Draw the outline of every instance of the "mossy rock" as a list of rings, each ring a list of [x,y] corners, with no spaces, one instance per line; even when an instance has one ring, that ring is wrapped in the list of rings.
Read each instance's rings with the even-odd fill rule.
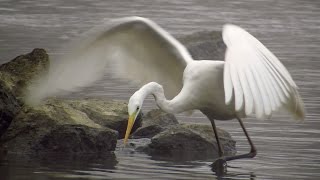
[[[33,51],[27,54],[18,56],[14,59],[0,66],[0,79],[8,89],[10,91],[19,99],[23,98],[26,89],[25,88],[31,83],[33,79],[37,77],[47,73],[49,69],[50,64],[48,55],[44,49],[34,49]]]
[[[28,153],[32,154],[36,153],[51,152],[88,153],[108,151],[112,151],[115,149],[118,132],[95,122],[84,112],[73,107],[78,103],[80,104],[85,102],[83,101],[96,101],[94,100],[71,100],[49,99],[42,105],[35,107],[24,106],[23,108],[15,118],[5,134],[1,137],[0,142],[1,147],[12,153]],[[112,101],[107,104],[112,107]],[[66,144],[60,142],[68,140]],[[113,104],[117,104],[120,102],[116,102]],[[115,114],[113,118],[117,118]]]
[[[27,86],[31,81],[35,77],[47,72],[49,67],[49,59],[47,54],[45,50],[41,49],[34,49],[32,52],[25,55],[21,55],[10,61],[4,64],[0,65],[0,138],[4,134],[6,130],[10,125],[13,119],[20,110],[23,104],[22,100]]]

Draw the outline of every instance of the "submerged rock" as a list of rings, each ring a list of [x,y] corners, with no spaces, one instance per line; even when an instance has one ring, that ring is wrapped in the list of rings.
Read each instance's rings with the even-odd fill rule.
[[[68,153],[50,153],[30,155],[22,154],[8,154],[4,156],[0,156],[0,162],[2,163],[1,172],[1,180],[18,179],[66,179],[65,173],[58,173],[61,172],[75,172],[75,170],[88,169],[88,165],[92,165],[93,168],[95,164],[106,169],[114,169],[118,162],[116,157],[113,152],[105,152],[103,153],[70,154]],[[40,171],[48,173],[46,177],[36,175],[31,177],[27,176],[21,176],[21,170],[26,171],[25,167],[29,167],[30,169],[34,168],[39,170],[39,167],[42,167]],[[57,170],[52,175],[48,170]],[[72,177],[75,179],[79,179],[80,178]],[[6,166],[3,166],[5,161]]]
[[[141,138],[137,139],[130,139],[126,145],[124,143],[124,139],[118,140],[117,144],[116,151],[128,153],[143,152],[146,147],[151,143],[151,139],[149,138]]]

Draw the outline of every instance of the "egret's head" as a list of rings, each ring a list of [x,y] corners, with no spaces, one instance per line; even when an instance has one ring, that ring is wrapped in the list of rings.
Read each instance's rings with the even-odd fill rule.
[[[137,92],[132,95],[129,100],[128,107],[128,112],[129,116],[128,123],[124,140],[125,145],[126,144],[131,131],[135,121],[137,117],[140,112],[143,103],[143,99],[140,94],[138,90]]]

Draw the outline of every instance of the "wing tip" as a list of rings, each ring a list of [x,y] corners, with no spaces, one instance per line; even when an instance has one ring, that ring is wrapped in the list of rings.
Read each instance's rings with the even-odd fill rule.
[[[244,29],[239,26],[232,24],[225,24],[224,26],[223,24],[222,36],[223,40],[226,45],[230,47],[232,44],[237,43],[238,43],[240,37],[240,39],[242,39],[244,35],[250,34]],[[237,40],[236,42],[235,39]]]
[[[235,28],[236,28],[239,26],[229,23],[223,25],[223,30],[227,30]]]
[[[229,24],[224,24],[223,27],[223,33],[226,34],[235,33],[233,32],[241,31],[243,32],[244,31],[246,32],[244,29],[239,26],[232,24],[227,23]]]
[[[120,23],[135,22],[140,22],[144,23],[149,24],[152,22],[150,19],[144,17],[138,16],[127,16],[129,17],[124,17],[112,19],[109,21],[113,22],[118,23],[122,24]]]
[[[289,102],[288,102],[286,107],[287,109],[292,115],[295,120],[304,121],[305,119],[306,113],[304,103],[301,97],[296,89],[295,88],[291,94],[291,96]]]
[[[296,120],[303,121],[305,120],[306,113],[304,105],[305,104],[301,101],[298,106],[293,113],[293,115]]]

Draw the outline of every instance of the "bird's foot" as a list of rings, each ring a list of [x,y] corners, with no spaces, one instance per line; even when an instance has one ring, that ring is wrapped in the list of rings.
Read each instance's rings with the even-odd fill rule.
[[[216,159],[212,164],[211,167],[213,172],[215,172],[217,176],[224,176],[227,172],[227,161],[223,158],[218,158],[220,159]]]

